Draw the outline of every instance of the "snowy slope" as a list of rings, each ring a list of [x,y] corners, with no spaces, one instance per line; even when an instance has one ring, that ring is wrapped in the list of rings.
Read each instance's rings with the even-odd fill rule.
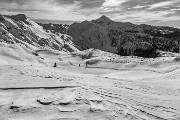
[[[75,52],[79,51],[76,47],[71,40],[71,37],[66,35],[65,33],[63,36],[59,33],[58,35],[52,32],[47,32],[47,31],[43,29],[43,27],[39,25],[35,22],[31,20],[24,15],[23,14],[20,14],[11,16],[0,15],[0,64],[3,65],[7,65],[28,64],[39,64],[44,65],[44,59],[43,57],[39,55],[37,51],[54,51],[59,54],[64,53],[66,54],[70,52]]]
[[[29,44],[38,48],[39,49],[50,49],[61,50],[65,49],[64,46],[64,40],[60,38],[61,37],[53,33],[47,32],[43,29],[43,27],[39,25],[35,22],[29,19],[24,15],[23,14],[19,14],[17,15],[9,16],[5,16],[1,15],[0,18],[0,40],[1,42],[12,43],[20,43],[25,45],[26,47]]]
[[[37,65],[45,65],[44,61],[43,60],[37,53],[32,50],[28,48],[24,45],[17,43],[19,44],[14,44],[0,43],[0,65],[28,65],[32,64]]]

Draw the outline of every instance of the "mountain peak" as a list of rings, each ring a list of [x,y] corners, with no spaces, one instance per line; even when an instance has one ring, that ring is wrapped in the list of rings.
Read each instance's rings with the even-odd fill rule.
[[[18,14],[16,15],[12,15],[11,18],[17,21],[25,21],[27,19],[26,15],[22,14]]]
[[[97,21],[105,21],[103,22],[109,21],[107,22],[112,21],[111,19],[104,15],[101,16],[101,17],[96,20]]]

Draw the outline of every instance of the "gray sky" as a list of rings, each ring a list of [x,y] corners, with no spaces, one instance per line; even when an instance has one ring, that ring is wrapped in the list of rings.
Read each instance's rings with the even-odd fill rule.
[[[10,15],[15,14],[22,13],[26,14],[29,18],[34,19],[44,19],[52,21],[79,21],[96,19],[102,15],[105,15],[111,18],[112,20],[124,22],[130,22],[139,24],[144,23],[155,25],[162,25],[178,27],[180,28],[180,0],[0,0],[0,14],[6,14]]]

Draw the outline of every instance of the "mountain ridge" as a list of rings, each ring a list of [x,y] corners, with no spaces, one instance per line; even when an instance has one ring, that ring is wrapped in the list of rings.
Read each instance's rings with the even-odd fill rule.
[[[39,49],[50,49],[67,51],[71,52],[81,50],[86,50],[92,48],[98,49],[109,52],[114,53],[121,55],[133,56],[148,57],[157,57],[159,53],[157,51],[159,50],[171,52],[179,52],[180,50],[179,40],[180,36],[180,29],[171,27],[163,26],[154,26],[143,24],[139,25],[133,24],[129,22],[116,22],[105,16],[104,15],[99,18],[95,20],[89,21],[84,21],[80,23],[74,23],[70,25],[57,24],[49,23],[50,24],[37,23],[29,19],[26,15],[22,14],[17,14],[19,15],[14,15],[10,16],[6,15],[0,15],[0,38],[2,42],[11,43],[21,43],[26,45],[30,44],[37,47]]]
[[[98,19],[87,22],[86,22],[90,27],[80,32],[80,33],[75,31],[78,31],[85,26],[84,22],[80,23],[75,23],[70,25],[67,34],[71,36],[72,36],[74,43],[75,44],[79,46],[84,50],[92,47],[98,49],[107,51],[120,54],[121,55],[132,55],[144,57],[155,57],[159,54],[157,53],[156,55],[156,50],[160,50],[174,52],[178,52],[179,50],[178,43],[179,39],[178,38],[180,34],[180,29],[175,28],[171,27],[165,27],[163,26],[159,27],[147,25],[138,25],[127,22],[126,23],[113,21],[104,16],[103,16]],[[152,51],[149,54],[149,56],[146,56],[146,51]],[[83,45],[84,42],[88,43],[88,45]],[[152,47],[149,49],[149,45],[150,43]],[[106,31],[107,32],[102,32],[102,31]],[[76,32],[76,36],[75,34],[74,32]],[[111,49],[113,46],[113,50]],[[95,28],[97,29],[92,29]]]
[[[48,32],[44,30],[42,26],[39,25],[35,22],[29,19],[26,15],[22,14],[17,14],[19,15],[14,15],[10,16],[6,15],[1,15],[0,18],[0,37],[1,41],[8,43],[20,43],[26,45],[32,45],[38,48],[39,49],[52,49],[62,51],[60,50],[69,51],[67,50],[66,50],[65,45],[72,49],[71,51],[77,50],[79,49],[74,49],[75,48],[72,43],[71,41],[66,41],[59,36],[53,33]]]

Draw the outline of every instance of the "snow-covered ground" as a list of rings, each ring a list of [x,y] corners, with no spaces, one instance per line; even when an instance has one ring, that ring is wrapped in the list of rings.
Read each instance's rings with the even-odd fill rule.
[[[165,57],[146,59],[135,57],[123,57],[98,50],[90,50],[72,53],[66,53],[49,50],[37,50],[38,56],[33,55],[32,52],[19,45],[1,45],[0,50],[0,120],[180,120],[180,67],[179,62],[176,56]],[[86,59],[82,59],[82,56],[88,56],[89,52],[93,53]],[[56,63],[57,67],[53,67],[54,63]],[[87,68],[85,68],[85,63],[87,63]]]
[[[121,56],[95,49],[90,49],[83,51],[79,51],[71,40],[70,36],[63,34],[63,38],[60,33],[59,36],[51,32],[47,33],[43,28],[23,15],[17,15],[13,17],[0,16],[0,120],[180,120],[180,58],[179,54],[161,51],[161,57],[155,58],[143,58],[132,56]]]

